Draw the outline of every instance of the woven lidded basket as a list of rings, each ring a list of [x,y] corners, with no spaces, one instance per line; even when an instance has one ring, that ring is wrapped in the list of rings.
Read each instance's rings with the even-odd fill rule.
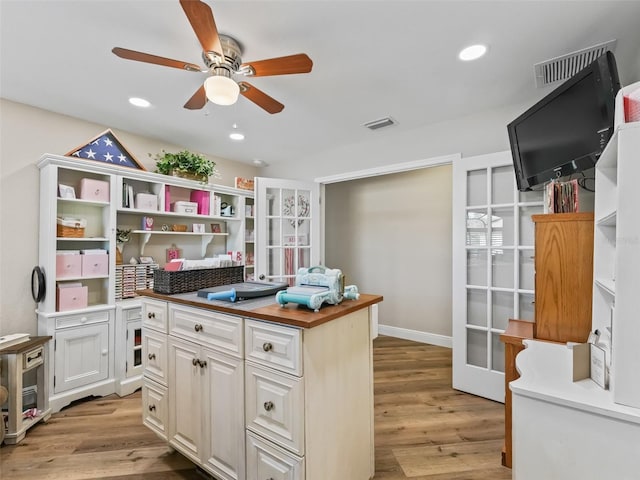
[[[153,291],[157,293],[170,294],[175,294],[195,291],[205,288],[243,282],[244,266],[230,267],[169,271],[159,269],[154,271],[154,282]]]
[[[57,237],[66,238],[83,238],[85,230],[86,224],[86,219],[70,218],[63,218],[57,217],[56,232]]]

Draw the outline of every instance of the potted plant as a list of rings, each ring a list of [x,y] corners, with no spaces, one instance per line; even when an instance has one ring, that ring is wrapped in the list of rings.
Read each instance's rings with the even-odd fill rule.
[[[162,174],[176,176],[207,182],[209,177],[217,174],[215,162],[201,155],[184,150],[176,153],[172,153],[162,150],[161,153],[155,155],[156,165],[156,172]]]

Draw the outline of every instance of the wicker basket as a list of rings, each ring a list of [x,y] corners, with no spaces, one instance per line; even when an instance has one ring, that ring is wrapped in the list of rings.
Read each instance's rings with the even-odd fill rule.
[[[200,289],[217,286],[243,282],[244,266],[229,267],[200,269],[176,271],[154,270],[154,280],[153,291],[157,293],[170,294],[175,294],[196,291]]]
[[[83,238],[86,224],[86,220],[82,219],[65,218],[61,218],[57,217],[56,233],[57,237],[68,238]]]

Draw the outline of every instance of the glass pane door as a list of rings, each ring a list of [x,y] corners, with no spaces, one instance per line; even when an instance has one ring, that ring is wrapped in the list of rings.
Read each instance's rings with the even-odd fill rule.
[[[514,171],[509,151],[463,159],[454,166],[453,234],[454,238],[453,343],[454,348],[453,378],[454,388],[495,400],[504,402],[504,345],[498,338],[506,328],[509,318],[533,321],[533,225],[530,215],[543,212],[542,191],[522,193],[516,190]]]

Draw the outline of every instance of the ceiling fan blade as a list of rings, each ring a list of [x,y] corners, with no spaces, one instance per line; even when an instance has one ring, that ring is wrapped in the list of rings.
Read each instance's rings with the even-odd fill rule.
[[[251,76],[263,76],[307,73],[312,70],[313,62],[307,55],[302,53],[293,55],[245,63],[240,66],[240,71],[242,74],[246,70],[246,75]]]
[[[240,90],[240,94],[268,112],[268,113],[273,114],[280,112],[284,109],[284,105],[255,87],[246,82],[239,82]]]
[[[207,99],[204,85],[203,84],[185,104],[183,108],[194,110],[200,109],[204,107],[207,103]]]
[[[121,58],[148,63],[171,67],[191,71],[201,72],[201,68],[197,65],[190,63],[158,56],[118,47],[112,48],[112,51],[115,55]]]
[[[180,0],[181,5],[202,47],[205,52],[214,52],[223,58],[223,51],[215,22],[211,8],[205,3],[199,0]]]

